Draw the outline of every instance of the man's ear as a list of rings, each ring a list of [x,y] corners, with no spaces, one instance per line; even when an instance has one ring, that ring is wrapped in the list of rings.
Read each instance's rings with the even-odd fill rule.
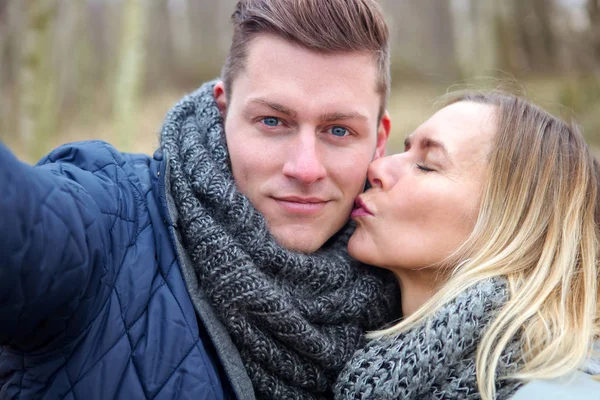
[[[377,141],[375,154],[373,159],[375,160],[384,156],[388,139],[391,131],[391,119],[388,111],[385,111],[383,115],[379,124],[377,136]]]
[[[227,109],[227,98],[223,81],[218,81],[220,82],[216,83],[213,89],[213,95],[219,110],[223,118],[225,118]]]

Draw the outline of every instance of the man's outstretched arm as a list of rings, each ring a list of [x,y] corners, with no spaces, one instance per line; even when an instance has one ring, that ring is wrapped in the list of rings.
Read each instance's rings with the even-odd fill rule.
[[[89,312],[98,307],[99,297],[107,297],[113,273],[111,266],[112,242],[109,232],[117,211],[109,209],[111,204],[118,204],[119,189],[115,183],[102,174],[107,165],[96,165],[96,172],[75,167],[71,161],[80,157],[78,150],[57,151],[45,159],[45,165],[33,167],[20,161],[0,142],[0,344],[8,344],[24,350],[39,349],[56,341],[71,340],[67,336],[74,335],[87,324],[83,307]]]

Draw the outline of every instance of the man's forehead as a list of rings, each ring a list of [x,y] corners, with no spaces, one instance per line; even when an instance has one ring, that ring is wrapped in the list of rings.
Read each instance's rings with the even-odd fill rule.
[[[325,54],[307,49],[272,35],[262,34],[252,40],[245,66],[234,79],[230,100],[247,107],[255,102],[290,115],[302,113],[323,114],[323,120],[356,119],[377,119],[382,105],[382,98],[377,85],[377,67],[375,59],[370,54],[361,52]]]
[[[263,33],[254,34],[248,42],[246,53],[247,59],[250,59],[253,53],[256,53],[256,50],[263,48],[276,55],[277,51],[286,50],[292,52],[299,52],[312,55],[318,58],[331,58],[349,56],[347,55],[357,56],[363,59],[365,63],[371,64],[377,66],[377,54],[366,50],[357,50],[343,51],[333,50],[329,51],[317,49],[312,49],[290,40],[274,33],[263,32]]]
[[[361,86],[364,91],[368,87],[376,92],[378,91],[378,72],[376,56],[366,51],[338,52],[326,52],[312,50],[272,34],[260,34],[255,36],[249,44],[244,67],[239,73],[249,75],[254,79],[266,74],[289,75],[296,77],[309,76],[313,79],[325,78],[334,75],[340,79],[330,79],[330,84],[339,84],[347,77],[353,80],[347,85]],[[311,76],[312,73],[318,73],[318,76]]]

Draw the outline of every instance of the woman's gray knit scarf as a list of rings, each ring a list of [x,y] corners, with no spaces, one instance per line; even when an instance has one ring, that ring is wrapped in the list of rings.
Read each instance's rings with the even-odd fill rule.
[[[180,101],[168,114],[161,133],[161,146],[169,163],[172,195],[179,214],[178,229],[195,269],[201,288],[206,294],[225,325],[238,349],[259,398],[270,399],[297,399],[330,398],[334,379],[359,345],[364,330],[377,328],[396,317],[399,303],[397,284],[392,275],[376,268],[351,263],[345,251],[350,228],[346,227],[315,254],[308,255],[286,250],[277,244],[268,231],[265,219],[237,189],[231,173],[221,117],[212,93],[215,82],[210,82]]]
[[[480,282],[468,289],[440,309],[426,322],[396,336],[372,340],[366,347],[355,354],[340,375],[334,389],[336,400],[349,399],[480,399],[475,372],[477,346],[491,320],[508,298],[507,285],[505,279],[495,278]],[[506,348],[498,364],[497,376],[501,377],[516,371],[519,362],[520,348],[518,340],[514,340]],[[520,385],[517,381],[496,379],[496,399],[506,399],[513,395]]]

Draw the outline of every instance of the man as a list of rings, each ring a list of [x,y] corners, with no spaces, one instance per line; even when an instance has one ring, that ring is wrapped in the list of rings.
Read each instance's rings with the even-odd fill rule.
[[[394,279],[374,268],[351,264],[346,254],[347,220],[357,194],[362,190],[369,161],[382,155],[391,125],[384,105],[389,86],[388,31],[375,0],[241,0],[233,14],[234,34],[222,81],[209,83],[180,101],[167,115],[161,134],[161,145],[154,157],[123,154],[103,142],[84,142],[60,147],[33,167],[19,163],[5,147],[0,147],[0,180],[4,192],[0,200],[0,327],[0,398],[173,398],[208,399],[233,398],[329,398],[332,381],[359,344],[363,333],[390,320],[398,301]]]

